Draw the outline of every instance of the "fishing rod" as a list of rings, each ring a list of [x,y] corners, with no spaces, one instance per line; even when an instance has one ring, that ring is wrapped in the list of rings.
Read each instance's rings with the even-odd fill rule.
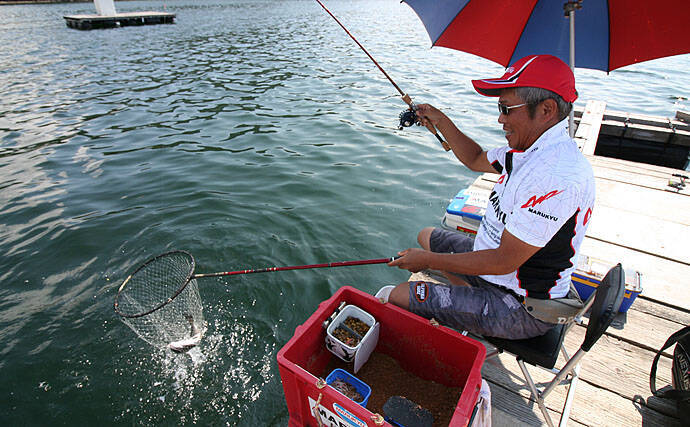
[[[346,33],[364,52],[384,75],[400,94],[403,100],[409,107],[409,109],[404,111],[400,114],[400,120],[399,129],[410,126],[413,124],[420,124],[420,120],[416,113],[416,107],[408,94],[404,93],[388,74],[371,55],[347,29],[325,6],[320,0],[316,0],[319,4],[340,26]],[[429,123],[426,126],[429,131],[434,134],[445,150],[448,151],[451,149],[447,142],[439,135],[433,124]]]
[[[245,274],[261,273],[270,272],[322,268],[327,268],[364,265],[379,264],[388,263],[400,257],[396,257],[350,261],[344,261],[316,264],[292,266],[275,267],[271,267],[256,269],[249,269],[223,272],[200,274],[193,274],[192,279],[211,277],[227,276]]]
[[[114,303],[114,309],[124,323],[128,326],[140,337],[156,347],[169,349],[178,353],[187,351],[199,345],[206,329],[197,283],[194,279],[209,277],[213,277],[292,270],[339,267],[388,263],[400,257],[331,262],[318,264],[251,269],[203,274],[194,274],[195,260],[188,251],[174,250],[156,256],[148,260],[127,277],[118,289]]]

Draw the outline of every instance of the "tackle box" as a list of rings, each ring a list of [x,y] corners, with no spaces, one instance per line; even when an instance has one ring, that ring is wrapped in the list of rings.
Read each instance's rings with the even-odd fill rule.
[[[444,228],[453,230],[472,237],[476,237],[477,232],[483,217],[488,201],[485,194],[478,192],[474,192],[467,189],[463,189],[452,199],[446,209],[442,223]]]
[[[576,289],[581,299],[586,300],[595,290],[607,272],[615,265],[614,263],[600,260],[581,254],[576,270],[572,274],[572,282]],[[633,302],[642,291],[641,280],[641,276],[639,272],[629,268],[624,268],[626,287],[623,300],[619,309],[620,314],[628,311]]]
[[[349,286],[343,286],[332,297],[321,303],[313,314],[301,325],[296,328],[293,337],[278,351],[277,360],[289,414],[289,427],[318,425],[314,412],[326,425],[349,426],[367,426],[390,425],[389,423],[377,424],[375,420],[383,421],[383,413],[380,418],[366,408],[329,386],[319,377],[336,356],[328,350],[324,344],[326,333],[323,324],[342,303],[354,305],[372,315],[380,326],[380,334],[375,351],[395,359],[402,369],[420,378],[450,387],[462,388],[456,405],[452,410],[451,426],[465,426],[470,422],[481,388],[481,369],[486,353],[484,345],[449,328],[433,324],[428,320],[388,303],[384,304],[373,296]],[[376,390],[376,384],[369,383],[373,394]]]

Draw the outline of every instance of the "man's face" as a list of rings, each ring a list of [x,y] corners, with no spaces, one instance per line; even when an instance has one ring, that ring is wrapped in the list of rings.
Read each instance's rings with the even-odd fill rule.
[[[529,148],[532,144],[543,132],[543,130],[536,118],[530,118],[527,105],[511,109],[508,115],[499,114],[498,122],[502,124],[509,147],[517,150],[524,151]],[[514,89],[507,89],[502,91],[498,101],[508,107],[525,103],[517,96]]]

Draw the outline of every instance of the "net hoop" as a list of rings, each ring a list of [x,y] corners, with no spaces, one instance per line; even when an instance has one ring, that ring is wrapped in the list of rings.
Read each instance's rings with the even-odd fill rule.
[[[189,252],[182,250],[174,250],[156,256],[150,259],[136,269],[133,273],[129,275],[118,289],[114,304],[115,311],[120,317],[131,319],[138,318],[149,315],[164,307],[170,303],[183,292],[193,278],[193,274],[195,269],[195,261],[193,257]],[[120,310],[120,298],[126,290],[131,280],[153,263],[158,261],[163,258],[175,256],[182,256],[188,260],[190,267],[185,279],[170,297],[163,301],[158,305],[151,309],[140,313],[130,314],[125,313]]]

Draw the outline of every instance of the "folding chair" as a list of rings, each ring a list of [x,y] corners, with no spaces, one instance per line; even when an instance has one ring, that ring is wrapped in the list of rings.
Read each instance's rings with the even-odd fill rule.
[[[576,319],[577,323],[582,324],[581,316],[591,307],[585,338],[581,346],[573,356],[569,356],[563,344],[565,334],[575,324],[563,325],[558,325],[542,336],[520,340],[511,340],[487,337],[482,337],[497,349],[487,355],[487,359],[504,351],[515,356],[531,392],[533,398],[537,403],[549,426],[554,426],[544,402],[546,398],[555,387],[567,376],[571,376],[567,394],[558,426],[565,426],[568,420],[575,388],[578,378],[581,358],[588,352],[609,326],[618,313],[625,291],[625,278],[621,263],[609,270],[595,291],[588,299]],[[537,366],[555,374],[555,378],[539,391],[527,369],[526,363]],[[560,350],[568,362],[559,370],[554,368]]]

